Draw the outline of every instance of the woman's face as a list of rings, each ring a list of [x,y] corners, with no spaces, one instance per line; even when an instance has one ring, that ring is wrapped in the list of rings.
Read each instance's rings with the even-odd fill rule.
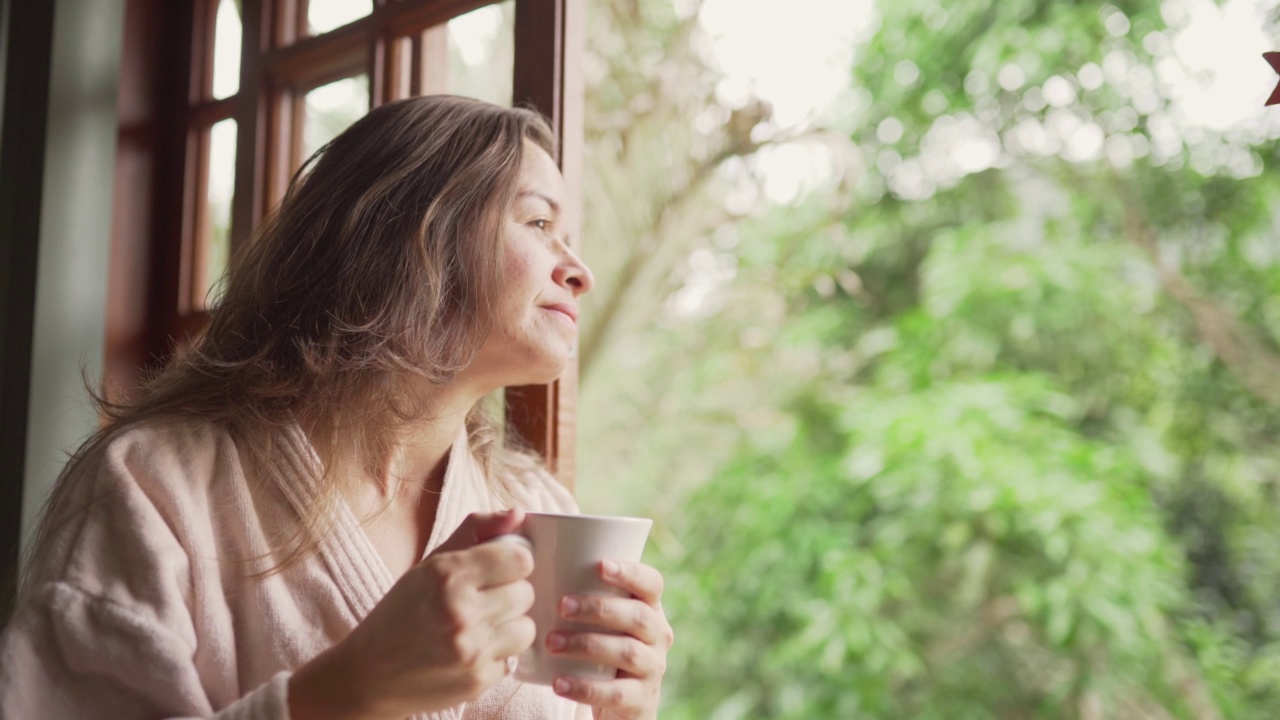
[[[568,248],[568,230],[575,225],[564,180],[551,157],[535,144],[525,140],[515,199],[505,214],[499,248],[503,255],[504,278],[494,292],[494,326],[467,373],[486,385],[505,386],[551,382],[564,371],[575,350],[578,334],[578,298],[594,286],[590,269]]]

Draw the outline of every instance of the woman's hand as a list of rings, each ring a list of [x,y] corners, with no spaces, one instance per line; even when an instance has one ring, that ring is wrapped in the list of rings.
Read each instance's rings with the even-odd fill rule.
[[[636,720],[656,718],[668,653],[675,637],[661,606],[663,578],[657,570],[644,564],[606,561],[600,564],[599,570],[605,582],[630,594],[630,598],[599,596],[567,596],[560,601],[560,615],[566,619],[595,626],[620,634],[556,631],[547,636],[547,648],[552,654],[596,662],[620,669],[616,680],[588,681],[573,678],[557,678],[553,686],[557,694],[592,707],[596,720]]]
[[[534,623],[527,615],[533,600],[533,588],[526,580],[534,565],[529,551],[518,544],[486,541],[515,530],[523,521],[523,512],[516,510],[497,514],[469,516],[448,541],[421,563],[410,569],[348,637],[297,671],[289,682],[289,707],[292,720],[327,718],[401,718],[414,713],[443,709],[478,697],[506,675],[509,658],[530,647],[535,637]]]

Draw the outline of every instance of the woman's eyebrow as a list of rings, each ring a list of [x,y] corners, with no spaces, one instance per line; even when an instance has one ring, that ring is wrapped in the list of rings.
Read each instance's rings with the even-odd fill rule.
[[[560,205],[552,198],[540,192],[529,190],[520,190],[516,196],[517,200],[528,197],[539,199],[543,201],[551,208],[552,212],[558,214],[560,210]]]

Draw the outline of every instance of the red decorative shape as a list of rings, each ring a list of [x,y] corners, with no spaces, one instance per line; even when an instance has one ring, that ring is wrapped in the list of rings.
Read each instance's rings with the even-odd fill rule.
[[[1273,51],[1263,53],[1263,57],[1278,74],[1280,74],[1280,52]],[[1276,88],[1265,103],[1266,106],[1280,104],[1280,83],[1278,83]]]

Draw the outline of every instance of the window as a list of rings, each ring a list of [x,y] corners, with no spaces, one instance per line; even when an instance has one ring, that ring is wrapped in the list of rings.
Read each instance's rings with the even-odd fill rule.
[[[121,127],[116,173],[144,167],[147,183],[119,183],[114,238],[108,329],[108,385],[126,393],[144,366],[171,353],[174,343],[202,325],[231,253],[281,198],[293,173],[311,153],[371,108],[401,97],[446,92],[535,107],[550,118],[562,144],[560,162],[572,193],[580,186],[582,107],[577,61],[582,43],[582,0],[295,0],[129,0],[120,103]],[[507,391],[508,416],[514,429],[539,450],[564,482],[572,484],[572,412],[577,382],[568,376],[554,385],[516,388]],[[138,142],[144,130],[159,140]]]

